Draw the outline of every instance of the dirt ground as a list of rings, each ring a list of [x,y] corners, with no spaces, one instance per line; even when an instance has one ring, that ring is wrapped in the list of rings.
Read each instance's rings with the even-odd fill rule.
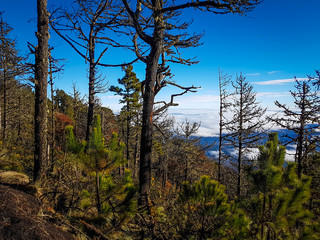
[[[41,205],[40,201],[31,195],[21,191],[0,184],[0,240],[70,240],[74,239],[73,235],[64,231],[61,227],[54,223],[53,218],[46,214],[44,210],[45,208]]]

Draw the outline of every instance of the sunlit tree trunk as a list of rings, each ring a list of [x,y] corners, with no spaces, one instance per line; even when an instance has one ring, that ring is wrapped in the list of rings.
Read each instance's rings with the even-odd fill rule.
[[[41,176],[45,174],[45,170],[47,166],[47,130],[48,132],[47,123],[47,88],[48,66],[48,47],[49,33],[47,5],[47,0],[37,0],[38,28],[37,35],[38,41],[38,45],[36,51],[35,79],[35,142],[34,165],[34,181],[39,180]]]

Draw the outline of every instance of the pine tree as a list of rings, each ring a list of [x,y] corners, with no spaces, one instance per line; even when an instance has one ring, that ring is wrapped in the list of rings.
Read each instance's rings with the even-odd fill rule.
[[[118,83],[122,85],[124,89],[114,86],[110,86],[110,91],[114,92],[118,95],[122,97],[119,102],[125,105],[123,107],[121,110],[120,117],[121,124],[123,131],[123,138],[125,139],[126,147],[126,158],[129,164],[129,168],[135,171],[136,167],[136,151],[133,149],[138,149],[135,135],[138,135],[140,125],[137,120],[141,117],[139,115],[141,107],[140,100],[141,102],[141,84],[135,73],[133,72],[133,68],[132,64],[122,68],[125,72],[125,75],[122,79],[118,79]],[[131,167],[131,161],[134,164]]]
[[[284,146],[279,145],[277,132],[269,134],[269,140],[265,145],[258,148],[260,152],[258,157],[256,166],[251,166],[248,170],[249,174],[252,178],[253,184],[253,195],[244,202],[244,208],[252,221],[250,226],[253,239],[299,239],[298,236],[308,235],[312,237],[311,224],[311,213],[304,207],[310,197],[310,188],[311,178],[304,176],[299,179],[295,171],[296,165],[288,162],[285,168],[285,155],[286,151]]]
[[[113,232],[117,232],[117,228],[128,222],[134,215],[136,211],[136,201],[134,197],[136,192],[136,188],[131,177],[130,171],[126,169],[123,175],[119,176],[117,169],[126,162],[123,156],[124,144],[119,141],[117,134],[113,134],[110,141],[106,144],[101,131],[101,120],[99,115],[94,115],[94,123],[86,151],[84,151],[86,146],[84,141],[81,143],[77,141],[74,135],[72,126],[66,126],[66,143],[68,152],[74,154],[84,165],[84,169],[85,175],[90,176],[91,182],[83,188],[81,195],[81,201],[80,206],[87,215],[84,219],[99,219],[99,221],[103,221],[104,225],[100,230],[108,235]],[[84,175],[82,181],[86,181]],[[96,208],[96,212],[91,210]]]
[[[227,196],[224,192],[225,187],[214,180],[212,180],[207,176],[202,176],[199,181],[193,183],[185,182],[182,186],[178,201],[179,202],[178,206],[179,210],[178,223],[176,227],[182,239],[246,239],[247,233],[247,229],[249,222],[245,215],[237,208],[233,202],[228,202]]]
[[[125,174],[117,180],[113,172],[121,165],[125,163],[124,156],[123,158],[124,143],[119,143],[118,136],[115,132],[107,146],[102,135],[101,126],[101,120],[99,115],[95,115],[93,128],[88,145],[87,151],[85,155],[86,163],[95,173],[96,206],[99,213],[113,211],[111,202],[105,200],[109,198],[114,198],[114,202],[116,200],[116,196],[110,195],[113,191],[115,195],[120,194],[125,194],[126,190],[132,199],[133,190],[135,189],[132,182],[129,171],[125,171]],[[130,201],[133,205],[133,201],[125,198],[121,201]],[[124,185],[129,184],[127,191]],[[120,181],[118,187],[115,181]],[[120,184],[121,181],[126,184]],[[121,193],[117,191],[125,191]]]
[[[191,58],[183,58],[180,50],[191,47],[195,47],[200,45],[201,34],[189,34],[187,30],[191,22],[184,22],[181,18],[181,12],[187,9],[199,9],[205,11],[224,14],[233,13],[238,13],[243,14],[255,7],[261,1],[257,0],[217,1],[194,1],[192,0],[181,3],[170,1],[157,0],[151,1],[142,0],[134,4],[126,0],[122,0],[135,32],[133,40],[135,45],[134,49],[136,54],[139,59],[146,64],[145,80],[143,82],[143,98],[141,139],[140,154],[139,189],[140,195],[139,206],[148,206],[148,197],[151,185],[151,160],[152,156],[153,122],[155,97],[165,86],[170,85],[180,88],[183,92],[178,94],[172,94],[170,103],[166,103],[159,109],[165,109],[170,106],[176,105],[173,101],[174,97],[183,95],[188,92],[193,92],[197,87],[183,87],[172,81],[168,62],[190,65],[198,62]]]

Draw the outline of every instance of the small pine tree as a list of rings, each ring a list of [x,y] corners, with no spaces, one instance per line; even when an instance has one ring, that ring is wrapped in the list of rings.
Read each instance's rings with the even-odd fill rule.
[[[66,126],[66,142],[67,150],[72,153],[80,159],[84,165],[83,169],[84,175],[82,180],[86,182],[86,176],[90,179],[92,184],[87,184],[82,190],[80,198],[80,207],[86,214],[85,221],[93,221],[93,224],[104,224],[96,227],[104,226],[99,230],[108,236],[119,233],[118,228],[125,225],[135,214],[136,210],[136,202],[135,198],[136,188],[131,177],[131,172],[126,169],[123,175],[118,175],[118,167],[126,162],[123,156],[124,144],[120,142],[116,133],[113,134],[109,143],[105,144],[101,129],[101,120],[99,115],[95,115],[93,129],[90,136],[86,152],[84,150],[86,146],[86,142],[80,144],[75,138],[72,126]]]
[[[265,145],[259,147],[260,153],[257,160],[257,166],[252,166],[247,170],[253,181],[253,196],[242,204],[250,217],[252,222],[250,227],[253,239],[299,239],[298,237],[306,234],[312,228],[306,227],[310,224],[311,214],[305,207],[310,197],[310,188],[311,178],[303,176],[299,180],[296,170],[296,165],[288,162],[285,168],[285,147],[278,144],[278,136],[276,132],[269,135],[269,140]]]
[[[123,150],[124,152],[124,144],[119,142],[117,133],[113,133],[112,137],[108,145],[105,145],[101,130],[101,120],[99,115],[95,115],[94,120],[93,130],[90,136],[88,144],[88,149],[85,155],[86,162],[94,172],[95,180],[95,205],[99,215],[103,218],[106,224],[105,229],[107,231],[115,231],[114,227],[122,225],[133,216],[136,210],[136,202],[134,198],[136,188],[131,177],[131,172],[126,169],[123,175],[118,175],[116,170],[124,163]],[[93,199],[93,195],[89,194],[90,191],[85,191],[83,203],[86,208],[90,208],[89,199]]]
[[[235,206],[233,202],[229,203],[227,196],[224,191],[224,186],[206,176],[202,176],[199,181],[192,184],[185,182],[182,187],[178,201],[179,203],[179,209],[181,213],[179,214],[177,227],[181,229],[178,230],[183,239],[236,239],[245,238],[247,232],[248,220],[242,212]]]
[[[69,126],[66,126],[65,130],[66,144],[67,150],[75,154],[77,154],[81,153],[84,149],[86,145],[86,143],[80,143],[76,140],[73,129],[74,129],[72,125],[67,125]]]

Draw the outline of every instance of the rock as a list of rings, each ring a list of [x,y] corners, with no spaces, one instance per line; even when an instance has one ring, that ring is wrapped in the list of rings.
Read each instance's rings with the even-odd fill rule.
[[[32,184],[31,184],[28,176],[24,174],[12,171],[0,171],[0,184],[6,185],[11,187],[17,189],[21,190],[32,195],[34,195],[38,192],[36,187]]]
[[[20,173],[12,171],[3,171],[5,172],[0,172],[0,183],[7,185],[28,185],[30,182],[29,178],[27,175]]]

